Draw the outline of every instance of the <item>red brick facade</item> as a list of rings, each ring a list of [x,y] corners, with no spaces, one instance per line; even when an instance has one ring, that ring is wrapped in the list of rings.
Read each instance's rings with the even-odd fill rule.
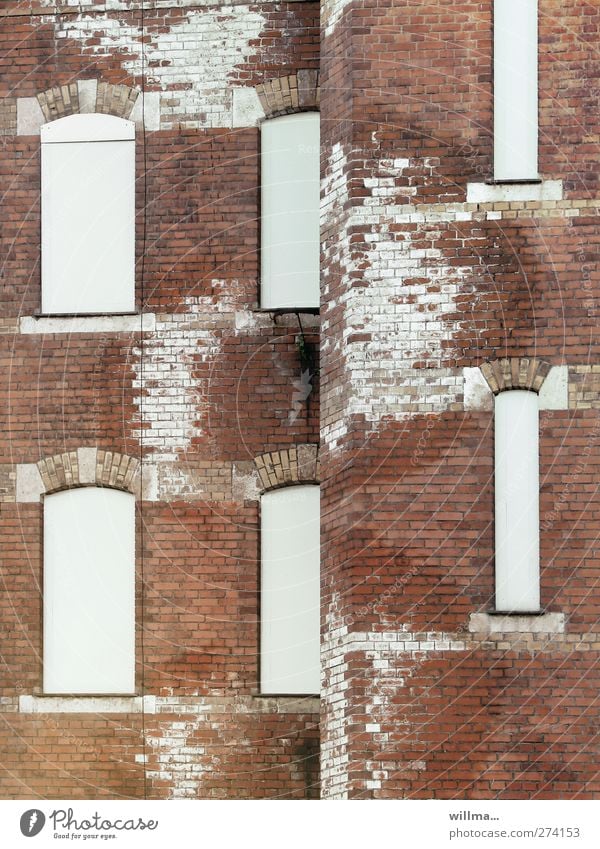
[[[141,4],[132,1],[130,11],[107,11],[102,1],[83,11],[40,3],[36,13],[29,2],[2,4],[0,27],[3,60],[0,97],[3,189],[1,203],[2,456],[0,462],[2,569],[1,795],[5,798],[314,798],[319,796],[318,700],[259,695],[259,494],[264,487],[257,461],[268,452],[299,452],[300,480],[315,479],[319,421],[317,381],[307,400],[297,387],[301,377],[298,318],[258,313],[259,122],[262,118],[258,88],[282,77],[299,79],[303,106],[315,108],[319,36],[317,3],[227,7],[146,3],[145,134],[141,106]],[[81,449],[97,449],[112,469],[97,475],[97,483],[127,488],[113,455],[131,455],[136,466],[130,488],[137,493],[137,700],[88,700],[82,711],[68,696],[51,705],[42,698],[42,500],[44,492],[80,484]],[[72,332],[67,324],[49,333],[30,332],[40,308],[40,122],[80,111],[104,111],[136,121],[136,296],[138,307],[154,321],[151,331],[109,329]],[[17,481],[23,467],[36,480],[38,461],[45,476],[37,495]],[[318,317],[308,315],[301,321],[307,344],[317,342]],[[252,96],[250,117],[237,104],[246,91]]]
[[[596,333],[598,269],[598,9],[583,0],[539,0],[540,172],[544,194],[537,199],[472,198],[492,175],[492,1],[376,3],[370,0],[212,5],[132,0],[111,11],[102,0],[70,7],[50,0],[10,0],[0,12],[0,174],[0,338],[2,377],[0,484],[1,575],[0,794],[3,798],[544,798],[597,796],[596,694],[598,689],[597,503],[600,373]],[[72,465],[94,456],[100,484],[127,487],[137,495],[137,696],[127,701],[42,698],[42,505],[45,492],[79,483]],[[67,323],[40,328],[40,123],[76,111],[127,115],[136,122],[136,303],[151,324],[74,332]],[[322,695],[316,698],[262,697],[259,691],[259,495],[271,486],[322,481]],[[259,312],[260,120],[320,104],[323,142],[321,316]],[[494,591],[494,470],[493,393],[511,385],[540,392],[542,606],[550,618],[488,622]],[[317,349],[323,352],[306,398],[300,339]],[[115,454],[140,460],[127,483],[117,470]]]
[[[324,254],[322,308],[322,402],[324,690],[321,729],[323,796],[342,798],[444,798],[595,797],[599,791],[594,730],[598,648],[597,466],[599,397],[597,392],[598,114],[590,101],[599,73],[592,45],[600,25],[599,11],[587,2],[539,2],[540,176],[544,181],[563,181],[561,198],[522,200],[491,198],[470,203],[468,185],[492,178],[492,2],[384,4],[366,2],[325,2],[321,62],[324,175]],[[541,391],[541,587],[544,625],[505,617],[489,630],[494,595],[494,427],[491,389],[473,394],[473,377],[484,362],[519,357],[544,360],[552,368],[546,381],[565,380],[558,404]]]

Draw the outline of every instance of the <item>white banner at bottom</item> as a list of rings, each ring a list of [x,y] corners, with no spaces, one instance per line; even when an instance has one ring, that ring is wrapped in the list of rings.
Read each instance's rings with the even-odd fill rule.
[[[168,849],[186,849],[190,847],[260,847],[266,849],[313,846],[349,849],[383,846],[387,849],[411,845],[425,849],[448,847],[496,848],[521,847],[596,849],[600,844],[600,801],[415,801],[409,800],[329,802],[319,801],[64,801],[0,801],[0,838],[2,847],[44,847],[70,844],[125,847],[164,847]]]

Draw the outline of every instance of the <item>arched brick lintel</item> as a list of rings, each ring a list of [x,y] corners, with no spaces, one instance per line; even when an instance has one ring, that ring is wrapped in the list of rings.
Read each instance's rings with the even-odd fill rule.
[[[97,84],[94,112],[108,114],[125,119],[129,118],[140,93],[139,89],[123,85],[116,85],[100,81]],[[76,81],[69,84],[50,88],[43,92],[38,93],[37,99],[45,119],[48,122],[70,115],[80,113],[81,109],[79,89]]]
[[[140,459],[127,455],[94,448],[81,448],[76,450],[53,455],[42,459],[36,464],[42,480],[45,494],[81,486],[101,486],[115,488],[138,495]]]
[[[273,452],[268,452],[253,458],[259,477],[261,493],[278,488],[301,483],[319,483],[319,473],[318,444],[302,444]]]
[[[496,395],[504,391],[515,389],[522,389],[539,393],[542,386],[551,368],[550,363],[537,358],[515,357],[491,361],[481,364],[480,369],[492,392]]]
[[[302,111],[319,110],[320,100],[319,71],[311,69],[302,69],[292,74],[268,80],[256,87],[257,94],[265,114],[265,120],[283,115]]]

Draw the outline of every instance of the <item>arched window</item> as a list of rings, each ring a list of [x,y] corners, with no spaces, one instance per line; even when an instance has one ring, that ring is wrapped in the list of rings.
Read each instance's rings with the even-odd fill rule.
[[[532,613],[540,610],[539,529],[539,400],[536,392],[518,389],[502,392],[495,397],[495,605],[497,611]]]
[[[319,227],[319,166],[320,132],[318,112],[305,112],[266,120],[261,127],[261,306],[267,309],[314,309],[319,307],[320,232]]]
[[[131,694],[135,688],[135,605],[134,596],[135,574],[135,498],[133,494],[108,488],[82,487],[58,492],[45,496],[44,503],[43,581],[44,603],[44,664],[43,687],[48,694]]]
[[[320,687],[320,659],[319,654],[320,618],[319,614],[320,516],[320,491],[318,485],[297,485],[264,493],[261,499],[261,692],[268,694],[318,694]]]
[[[135,204],[135,123],[108,114],[73,114],[41,126],[42,175],[42,313],[49,314],[125,313],[135,310],[134,274]]]

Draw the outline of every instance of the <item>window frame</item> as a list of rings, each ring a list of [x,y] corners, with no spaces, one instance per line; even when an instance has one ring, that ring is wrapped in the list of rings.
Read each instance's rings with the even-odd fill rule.
[[[136,224],[135,181],[136,175],[135,122],[104,113],[75,113],[44,124],[40,128],[41,246],[41,263],[40,308],[36,316],[60,317],[113,316],[139,314],[136,299],[135,236]],[[109,250],[104,251],[109,263],[107,271],[93,269],[89,276],[92,283],[98,279],[117,280],[107,291],[91,288],[87,291],[88,309],[84,300],[68,303],[83,275],[77,272],[77,261],[81,265],[81,252],[73,254],[75,269],[64,272],[60,269],[65,256],[69,256],[69,227],[61,226],[61,217],[67,223],[72,206],[60,191],[61,156],[68,144],[79,150],[83,164],[86,156],[93,158],[92,150],[84,154],[84,145],[94,145],[111,144],[115,155],[115,163],[124,175],[116,185],[119,214],[118,228],[121,257],[116,261],[123,263],[123,272],[117,276],[111,269],[116,260]],[[84,254],[102,257],[102,250],[86,251],[85,246],[93,243],[93,227],[99,227],[98,238],[106,242],[101,229],[108,227],[108,238],[114,227],[108,214],[99,214],[90,233],[85,233]],[[84,205],[87,210],[93,207],[93,198],[85,198]],[[109,173],[110,162],[98,174]],[[111,307],[110,297],[117,301]],[[61,285],[61,276],[67,282]]]
[[[299,697],[318,697],[320,693],[320,550],[320,483],[305,481],[272,488],[261,493],[259,503],[259,594],[258,675],[258,691],[260,696],[267,697],[271,696],[276,697],[284,696]],[[318,529],[319,535],[317,573],[317,632],[316,636],[318,652],[317,671],[319,682],[317,689],[279,688],[265,687],[265,605],[263,593],[264,586],[265,550],[264,498],[276,497],[293,490],[308,489],[316,490],[318,494],[317,502],[318,512]]]
[[[267,252],[265,220],[263,213],[265,206],[265,189],[264,185],[265,163],[265,153],[264,149],[265,129],[275,126],[277,122],[285,122],[289,123],[305,119],[309,115],[316,116],[319,137],[318,146],[320,151],[320,113],[318,109],[312,108],[266,118],[259,126],[260,133],[259,146],[259,253],[258,312],[266,312],[274,314],[300,313],[319,314],[320,308],[320,153],[317,158],[319,190],[319,199],[316,215],[319,222],[317,275],[317,302],[312,304],[285,304],[280,298],[276,304],[272,298],[270,302],[266,302],[265,295],[267,288],[275,289],[274,283],[265,284],[265,257]]]
[[[539,17],[538,0],[493,0],[493,183],[541,183],[539,172]],[[522,41],[523,50],[518,50]]]
[[[539,395],[530,389],[510,388],[494,396],[494,534],[495,538],[494,599],[495,612],[523,615],[541,613],[540,546],[540,512]],[[520,419],[514,424],[508,421],[516,406]]]
[[[138,602],[137,559],[138,531],[137,498],[133,492],[116,487],[94,484],[84,484],[44,493],[41,498],[41,553],[42,557],[41,606],[41,677],[40,684],[41,694],[45,697],[66,697],[83,698],[116,696],[121,698],[137,695],[137,638]],[[115,689],[77,689],[49,687],[47,676],[48,657],[47,653],[51,650],[48,643],[48,633],[50,626],[48,619],[46,606],[50,595],[47,588],[47,581],[52,579],[48,559],[48,541],[47,522],[49,518],[46,511],[48,500],[56,496],[77,493],[90,490],[96,490],[128,496],[129,502],[122,501],[130,513],[131,520],[130,529],[131,536],[129,540],[131,557],[129,578],[130,606],[131,619],[130,626],[129,662],[131,665],[129,682],[131,687]]]

